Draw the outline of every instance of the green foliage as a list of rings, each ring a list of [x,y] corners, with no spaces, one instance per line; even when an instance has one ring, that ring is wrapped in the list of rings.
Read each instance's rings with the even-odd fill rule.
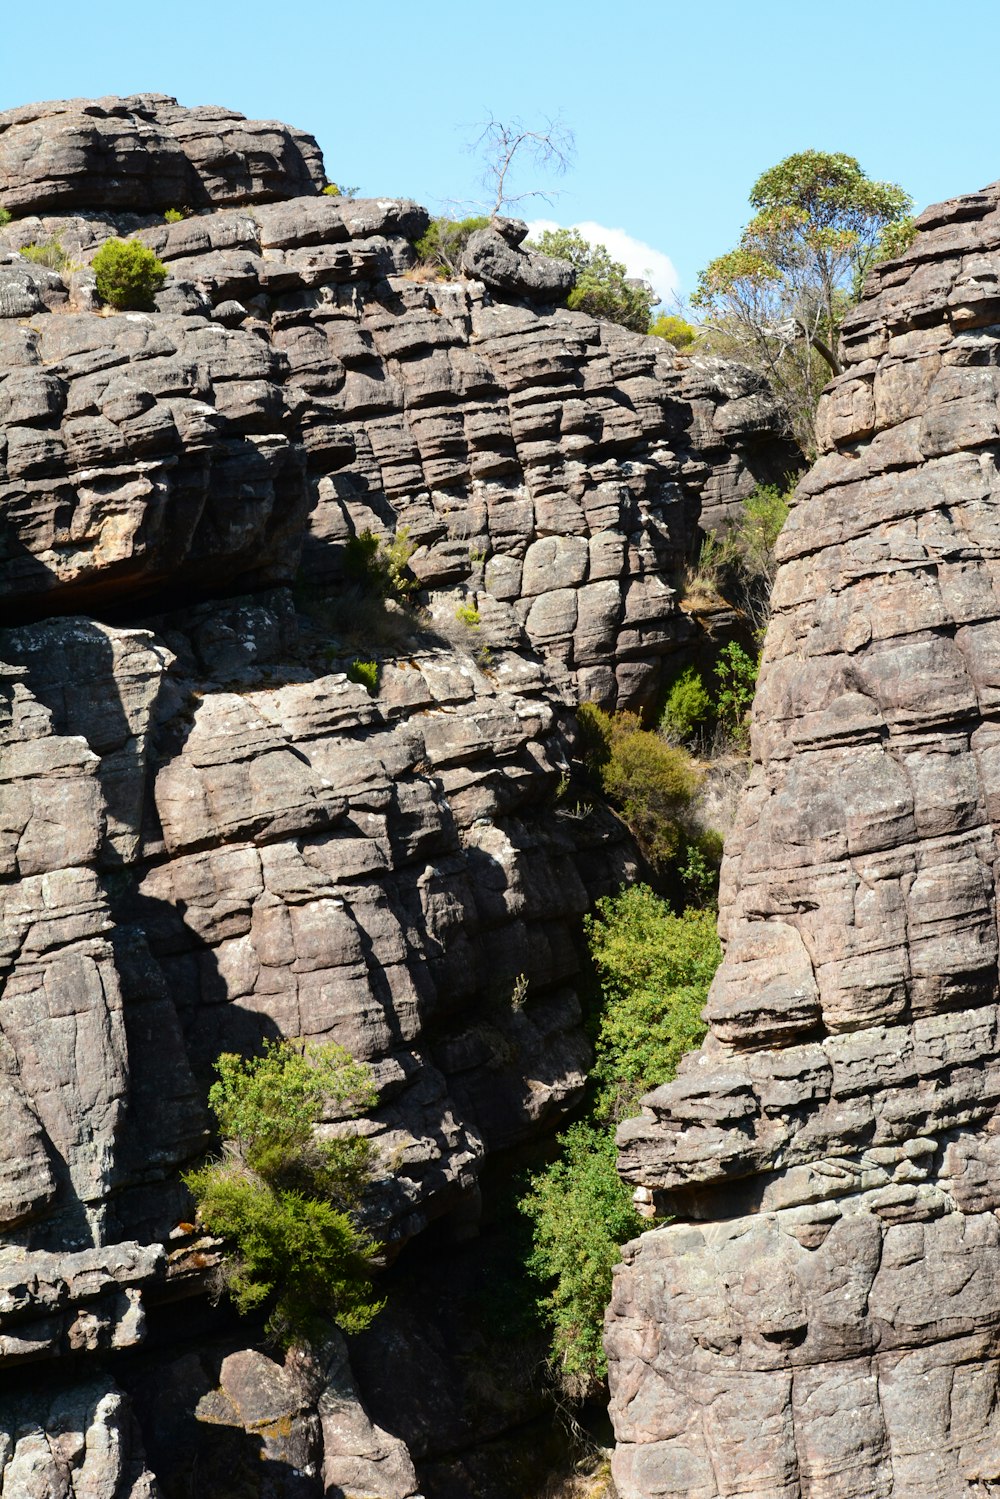
[[[701,591],[723,596],[740,610],[749,622],[758,640],[762,640],[770,613],[770,600],[777,564],[775,549],[778,537],[788,513],[792,491],[777,485],[761,485],[743,500],[740,514],[735,521],[728,521],[723,536],[708,535],[704,538],[697,563],[688,576],[686,590],[689,598]]]
[[[717,720],[734,744],[744,747],[749,746],[749,716],[754,696],[759,665],[759,660],[750,656],[735,642],[730,642],[721,651],[715,667],[715,675],[718,683],[717,706]]]
[[[0,207],[0,229],[11,223],[13,217],[7,209]]]
[[[708,829],[699,833],[687,844],[682,861],[678,859],[678,874],[688,902],[694,907],[704,909],[716,909],[719,883],[719,874],[723,850],[723,838],[715,829]]]
[[[876,261],[895,259],[905,254],[914,242],[917,233],[915,219],[910,215],[886,226],[880,239]]]
[[[899,185],[869,180],[856,159],[843,153],[808,151],[790,156],[759,177],[749,197],[755,213],[735,249],[713,260],[701,274],[692,304],[706,316],[709,339],[720,352],[737,354],[763,373],[788,406],[794,431],[807,453],[815,452],[814,410],[823,382],[840,371],[837,347],[840,326],[848,309],[858,301],[866,272],[886,254],[897,254],[912,235],[911,200]]]
[[[635,1112],[640,1095],[673,1078],[682,1055],[701,1042],[706,1030],[699,1016],[721,956],[714,909],[688,910],[678,917],[648,886],[636,885],[597,902],[596,913],[585,921],[591,953],[601,981],[603,1005],[595,1046],[595,1074],[600,1086],[596,1111],[599,1118],[617,1120]]]
[[[667,695],[660,723],[661,732],[681,743],[689,742],[713,715],[713,702],[700,674],[694,667],[687,667],[673,683]]]
[[[679,350],[688,349],[695,341],[698,336],[698,329],[684,318],[674,314],[662,313],[652,321],[648,330],[650,335],[660,337]]]
[[[583,703],[578,710],[579,755],[589,773],[622,816],[650,864],[660,875],[674,869],[692,843],[700,846],[706,836],[697,827],[696,803],[703,777],[688,751],[666,741],[661,734],[644,730],[637,715],[626,712],[610,715],[594,703]]]
[[[602,1339],[604,1311],[609,1301],[613,1269],[620,1257],[620,1245],[639,1232],[644,1224],[632,1206],[630,1193],[616,1174],[614,1137],[607,1131],[582,1122],[571,1127],[562,1138],[562,1157],[531,1180],[530,1190],[519,1205],[534,1224],[534,1248],[526,1264],[531,1275],[553,1285],[539,1300],[539,1306],[553,1330],[553,1362],[566,1393],[582,1397],[598,1391],[607,1371]]]
[[[376,1097],[369,1070],[338,1046],[272,1042],[258,1058],[224,1053],[215,1065],[218,1077],[208,1096],[225,1144],[225,1157],[184,1175],[206,1228],[231,1242],[223,1264],[224,1282],[241,1312],[272,1301],[269,1331],[286,1344],[321,1335],[324,1317],[332,1317],[348,1332],[367,1326],[382,1305],[373,1296],[369,1270],[377,1247],[353,1218],[370,1175],[370,1148],[366,1139],[349,1137],[318,1140],[314,1127],[330,1109],[348,1117],[372,1106]]]
[[[520,1207],[533,1223],[534,1247],[527,1269],[548,1287],[538,1303],[553,1332],[553,1364],[568,1395],[597,1395],[607,1370],[600,1338],[620,1246],[644,1226],[615,1170],[614,1122],[634,1111],[641,1094],[673,1077],[681,1056],[700,1041],[706,1030],[699,1016],[720,957],[714,911],[689,911],[678,917],[648,887],[636,885],[602,901],[586,924],[592,956],[601,981],[602,1005],[596,1028],[594,1076],[599,1088],[589,1121],[572,1126],[563,1137],[561,1158],[533,1178]]]
[[[180,210],[171,208],[165,211],[164,216],[164,221],[169,224],[183,221],[186,215]]]
[[[618,734],[613,738],[611,755],[603,774],[604,789],[609,798],[620,806],[624,818],[653,867],[662,869],[678,853],[682,830],[701,782],[699,774],[690,757],[682,749],[670,745],[651,731],[637,730]]]
[[[50,270],[61,271],[68,269],[72,263],[59,238],[53,238],[47,241],[30,244],[22,248],[20,252],[23,257]]]
[[[664,869],[680,850],[684,830],[693,815],[693,803],[702,779],[689,754],[652,732],[643,730],[638,716],[628,713],[609,715],[594,704],[584,704],[580,710],[581,752],[590,772],[599,778],[605,793],[620,812],[653,868]]]
[[[454,277],[459,274],[461,257],[470,236],[477,230],[489,227],[491,221],[488,216],[474,216],[457,220],[444,217],[432,219],[423,236],[414,243],[419,263],[435,269],[445,275]]]
[[[356,658],[348,667],[347,672],[348,679],[365,687],[371,695],[376,695],[378,688],[380,669],[379,663],[374,660],[364,661]]]
[[[408,570],[409,561],[418,545],[410,540],[408,527],[402,525],[390,539],[380,538],[367,528],[347,541],[344,551],[345,570],[349,578],[370,588],[382,597],[405,600],[420,589],[420,583]]]
[[[481,627],[481,618],[478,608],[471,604],[461,604],[455,608],[455,618],[470,629],[477,630]]]
[[[299,1343],[322,1338],[326,1314],[347,1332],[360,1332],[369,1325],[383,1304],[373,1297],[369,1273],[376,1246],[353,1222],[350,1214],[317,1197],[293,1190],[275,1189],[232,1168],[218,1165],[189,1173],[184,1180],[199,1203],[199,1215],[210,1231],[236,1244],[238,1252],[226,1262],[225,1283],[239,1312],[245,1313],[274,1300],[267,1328],[282,1344]]]
[[[590,774],[599,780],[610,757],[613,725],[612,716],[593,702],[585,701],[577,708],[577,722],[579,730],[579,751],[580,757]]]
[[[358,191],[357,186],[342,186],[336,183],[328,183],[322,190],[322,195],[345,199],[345,201],[353,199],[356,195]]]
[[[92,264],[98,294],[105,303],[119,310],[150,310],[154,307],[154,296],[162,287],[167,275],[166,268],[151,250],[137,241],[126,241],[111,239],[104,244],[94,257]]]
[[[600,244],[592,245],[575,229],[544,230],[537,241],[530,242],[530,247],[544,254],[570,262],[577,272],[576,284],[566,300],[570,309],[584,311],[597,318],[618,323],[643,334],[650,328],[651,311],[657,300],[656,294],[646,283],[628,277],[625,265],[612,260],[605,246]]]
[[[771,584],[776,570],[775,545],[789,512],[790,492],[776,485],[760,485],[742,503],[743,514],[736,526],[733,537],[744,571],[751,575],[765,578]]]

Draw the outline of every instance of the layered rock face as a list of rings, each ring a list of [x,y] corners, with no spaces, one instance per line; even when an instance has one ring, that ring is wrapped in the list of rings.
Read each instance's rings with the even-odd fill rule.
[[[180,1459],[275,1495],[414,1494],[417,1480],[401,1443],[363,1416],[336,1349],[304,1368],[240,1346],[229,1326],[204,1341],[185,1311],[206,1288],[218,1247],[192,1230],[180,1173],[209,1143],[205,1096],[217,1054],[281,1036],[337,1040],[372,1065],[381,1105],[365,1123],[384,1166],[370,1205],[375,1232],[396,1248],[443,1214],[467,1231],[484,1158],[530,1137],[578,1097],[588,1059],[576,994],[581,913],[633,867],[628,841],[609,816],[569,817],[556,799],[567,770],[578,694],[635,706],[655,694],[668,656],[692,631],[675,593],[702,509],[716,517],[793,462],[770,400],[747,373],[713,361],[679,367],[667,346],[547,305],[551,274],[520,248],[518,226],[478,246],[486,279],[430,284],[410,274],[427,215],[413,203],[326,197],[316,143],[285,127],[143,97],[29,107],[0,116],[0,202],[16,216],[0,233],[0,768],[0,1083],[6,1132],[0,1174],[0,1494],[133,1496],[189,1492]],[[115,314],[97,306],[89,261],[110,235],[136,234],[169,268],[155,312]],[[423,615],[369,598],[344,575],[345,543],[366,529],[405,539],[427,605]],[[379,663],[378,692],[352,679],[357,658]],[[20,250],[44,244],[48,268]]]
[[[617,1438],[616,1478],[622,1498],[725,1495],[942,1498],[999,1493],[1000,1196],[996,846],[1000,814],[1000,596],[997,585],[1000,424],[1000,188],[927,211],[911,252],[875,271],[843,334],[846,368],[820,404],[824,454],[802,484],[780,544],[782,558],[753,720],[754,769],[724,866],[720,919],[726,954],[708,1000],[709,1040],[620,1132],[621,1169],[644,1203],[681,1219],[627,1246],[607,1326]]]

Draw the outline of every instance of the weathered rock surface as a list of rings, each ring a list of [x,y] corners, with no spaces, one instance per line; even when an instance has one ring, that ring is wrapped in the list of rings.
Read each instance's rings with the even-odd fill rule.
[[[523,279],[428,284],[406,276],[428,216],[415,203],[326,197],[316,143],[288,128],[144,97],[28,107],[0,116],[0,202],[16,215],[0,232],[0,1090],[6,1127],[0,1187],[0,1493],[169,1498],[174,1411],[211,1473],[229,1471],[282,1499],[354,1493],[408,1499],[417,1483],[398,1433],[368,1419],[339,1363],[318,1379],[230,1341],[203,1347],[177,1310],[207,1289],[220,1247],[194,1229],[180,1173],[210,1142],[204,1098],[217,1054],[279,1036],[336,1039],[373,1066],[380,1107],[360,1125],[383,1167],[371,1205],[372,1227],[394,1251],[436,1218],[469,1232],[483,1160],[531,1137],[579,1097],[588,1058],[577,998],[580,915],[633,866],[623,831],[608,815],[571,816],[556,802],[573,746],[572,708],[581,696],[637,706],[656,694],[669,656],[693,630],[676,599],[701,513],[720,517],[761,479],[782,477],[792,460],[772,402],[746,375],[714,361],[683,365],[666,345],[543,303],[563,286],[518,249],[518,225],[499,236]],[[155,312],[115,314],[98,307],[89,262],[110,235],[138,235],[169,267]],[[408,534],[426,613],[380,604],[345,577],[345,542],[365,529]],[[54,240],[74,264],[50,271],[20,251]],[[32,1394],[31,1368],[64,1370],[65,1412],[39,1372]],[[380,667],[373,694],[348,674],[359,658]],[[167,225],[163,207],[200,210]]]
[[[110,606],[184,587],[210,593],[224,584],[257,587],[291,577],[307,530],[304,566],[319,581],[335,579],[343,543],[353,531],[405,528],[416,547],[412,568],[452,619],[459,589],[498,642],[529,645],[572,674],[580,696],[633,707],[656,697],[667,656],[691,629],[677,595],[699,517],[717,527],[757,482],[782,478],[795,463],[772,400],[749,373],[717,360],[678,361],[669,346],[579,314],[496,301],[481,282],[430,284],[405,279],[426,215],[413,204],[382,200],[351,202],[320,196],[198,215],[170,225],[108,214],[19,219],[0,232],[12,258],[0,268],[0,293],[13,309],[0,323],[0,460],[0,608],[11,617]],[[126,228],[153,248],[171,272],[155,313],[102,316],[75,310],[88,289],[17,257],[21,247],[55,238],[84,265],[109,235]],[[525,265],[537,261],[486,230]],[[41,315],[27,323],[25,297]]]
[[[212,107],[185,109],[167,95],[149,94],[121,98],[57,101],[25,106],[0,113],[0,197],[8,210],[18,214],[73,208],[141,211],[267,201],[317,192],[324,184],[321,154],[313,137],[276,122],[249,121],[234,111]]]
[[[618,1448],[614,1475],[623,1499],[675,1496],[886,1496],[943,1499],[1000,1493],[1000,1431],[997,1426],[1000,1244],[997,880],[1000,611],[997,571],[1000,188],[925,213],[912,251],[875,271],[844,332],[846,367],[820,404],[824,453],[802,484],[780,544],[782,559],[754,713],[754,768],[724,865],[720,923],[726,953],[708,1000],[709,1040],[619,1133],[621,1169],[648,1210],[666,1208],[682,1219],[627,1246],[606,1328]]]

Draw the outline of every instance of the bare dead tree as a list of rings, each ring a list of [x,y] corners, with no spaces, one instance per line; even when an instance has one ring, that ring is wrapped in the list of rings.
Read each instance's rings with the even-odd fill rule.
[[[499,120],[490,115],[470,149],[483,157],[485,164],[483,181],[493,195],[489,211],[492,218],[498,216],[504,208],[534,197],[550,200],[554,193],[540,188],[514,194],[508,191],[508,179],[515,165],[528,161],[537,169],[564,175],[571,165],[575,152],[575,142],[573,134],[560,119],[546,119],[539,128],[531,128],[518,118],[508,122]]]

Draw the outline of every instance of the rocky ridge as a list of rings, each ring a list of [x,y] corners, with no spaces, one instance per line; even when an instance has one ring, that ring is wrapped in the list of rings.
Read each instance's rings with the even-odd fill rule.
[[[667,661],[692,635],[676,590],[699,520],[717,519],[759,480],[782,477],[791,460],[768,395],[735,366],[677,361],[667,346],[547,305],[552,288],[512,227],[479,247],[485,279],[431,284],[411,276],[425,213],[413,203],[328,197],[316,142],[283,126],[143,96],[30,107],[0,115],[0,202],[17,216],[0,231],[0,767],[0,1079],[8,1127],[0,1189],[0,1493],[132,1497],[176,1493],[170,1463],[190,1447],[204,1471],[249,1472],[264,1494],[414,1494],[418,1483],[402,1443],[366,1418],[336,1349],[311,1366],[281,1365],[197,1318],[217,1247],[192,1230],[179,1173],[209,1142],[204,1099],[214,1056],[280,1035],[336,1039],[373,1065],[381,1106],[365,1124],[385,1166],[371,1210],[378,1235],[397,1248],[437,1218],[469,1231],[484,1159],[534,1134],[578,1097],[588,1059],[576,994],[579,916],[631,868],[632,850],[612,818],[568,816],[557,800],[573,747],[572,707],[581,695],[635,707],[655,696]],[[368,609],[344,571],[345,542],[365,529],[408,537],[427,610],[419,620],[394,604]],[[137,234],[169,268],[155,313],[111,314],[97,306],[89,260],[111,234]],[[359,653],[381,667],[377,694],[348,675]],[[53,269],[19,253],[30,245],[55,247]]]
[[[1000,1238],[997,883],[1000,603],[997,587],[1000,187],[927,210],[908,254],[875,270],[843,333],[845,371],[824,394],[818,417],[824,452],[801,486],[779,545],[782,559],[753,716],[753,769],[724,865],[719,922],[726,953],[707,1001],[710,1038],[619,1132],[620,1168],[647,1212],[669,1210],[679,1220],[627,1246],[606,1325],[618,1449],[613,1470],[622,1499],[715,1496],[945,1499],[1000,1493],[1000,1430],[997,1425]]]

